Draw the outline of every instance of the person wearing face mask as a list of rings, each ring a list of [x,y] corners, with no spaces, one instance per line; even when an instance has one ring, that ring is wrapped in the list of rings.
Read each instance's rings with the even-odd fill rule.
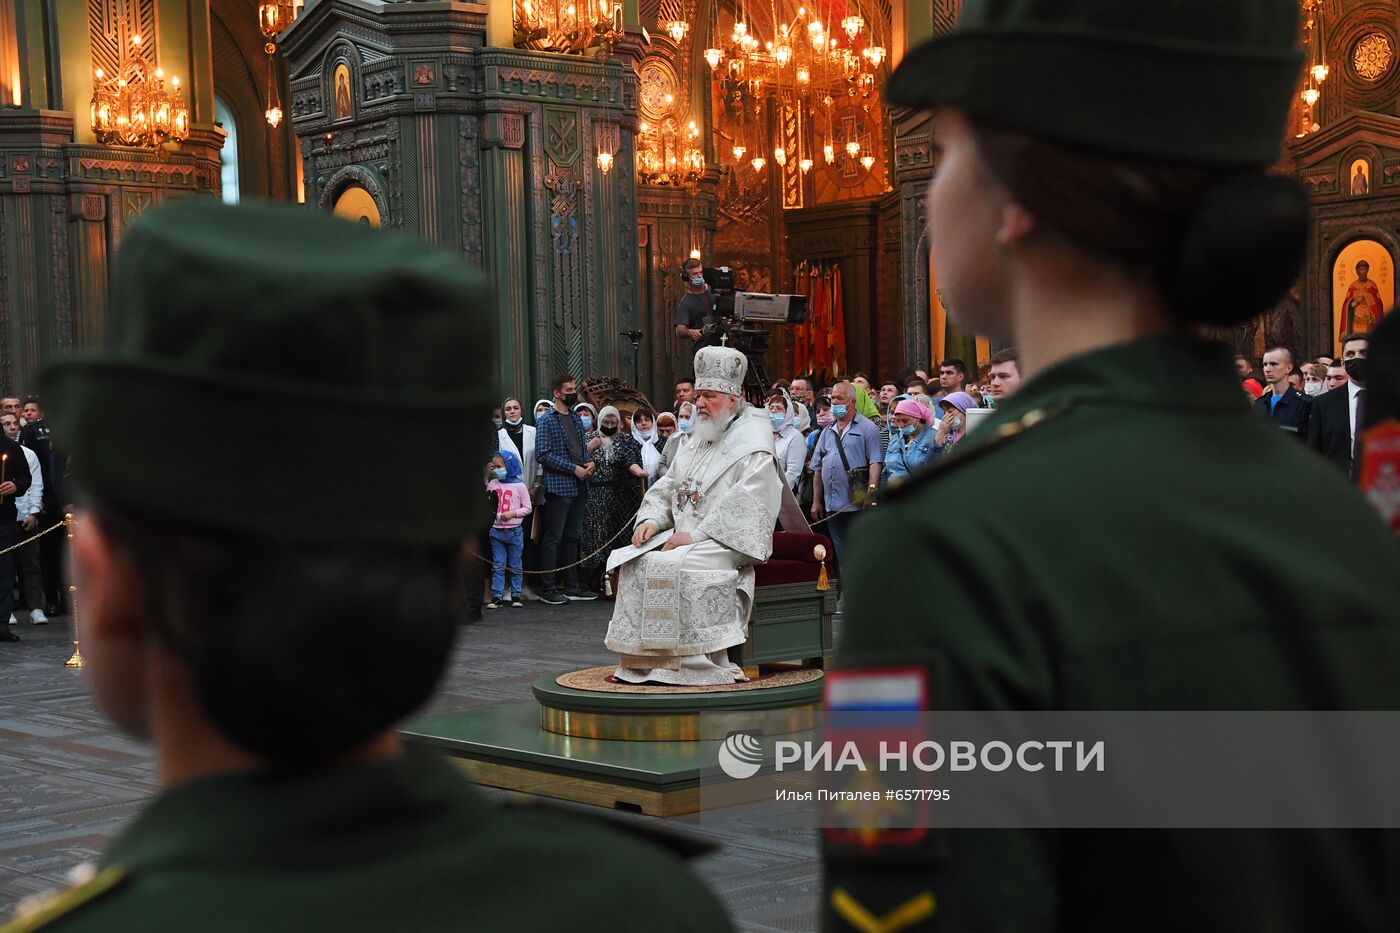
[[[564,605],[570,600],[595,600],[597,595],[581,588],[575,563],[579,556],[579,544],[589,490],[588,481],[594,470],[588,436],[591,424],[587,425],[576,409],[579,404],[574,377],[568,373],[559,373],[552,381],[552,408],[538,417],[536,427],[536,455],[549,505],[544,514],[540,561],[543,568],[568,568],[543,576],[541,600],[551,605]]]
[[[513,453],[503,449],[494,456],[488,469],[487,489],[497,495],[497,510],[490,533],[492,560],[491,590],[492,600],[485,609],[522,608],[524,532],[522,526],[525,517],[532,513],[532,505],[528,489],[523,481],[521,460]],[[507,579],[510,587],[507,599]]]
[[[965,414],[968,409],[976,407],[976,402],[967,392],[954,392],[942,399],[938,403],[942,416],[938,424],[935,436],[935,444],[941,454],[947,454],[952,452],[965,435]]]
[[[641,452],[642,464],[649,482],[655,479],[661,459],[661,452],[657,444],[659,437],[652,412],[645,408],[638,408],[633,412],[631,432],[631,436],[638,444]]]
[[[511,452],[521,461],[523,481],[529,486],[537,484],[539,471],[535,451],[536,429],[532,426],[524,423],[522,405],[521,401],[515,397],[508,397],[502,402],[503,423],[498,432],[497,443],[497,450]]]
[[[695,426],[695,407],[693,401],[684,401],[677,405],[677,429],[666,442],[663,448],[661,458],[658,464],[655,479],[661,479],[673,463],[677,455],[692,439]]]
[[[1270,388],[1255,404],[1256,409],[1268,415],[1275,425],[1301,439],[1305,439],[1313,402],[1311,398],[1298,392],[1290,383],[1290,374],[1293,369],[1293,357],[1291,351],[1283,347],[1273,347],[1265,353],[1263,359],[1263,372]]]
[[[882,487],[896,488],[908,480],[911,474],[935,458],[939,452],[934,430],[930,427],[931,415],[927,407],[912,399],[905,399],[895,404],[890,418],[891,440],[887,449],[881,476]]]
[[[795,493],[799,490],[806,459],[806,444],[797,426],[799,406],[785,394],[779,393],[769,397],[767,405],[773,429],[776,461],[788,485]]]
[[[1315,398],[1327,392],[1327,366],[1319,362],[1315,362],[1304,368],[1304,394],[1310,398]]]
[[[880,445],[879,429],[871,420],[857,411],[857,390],[851,383],[842,381],[832,387],[830,414],[835,420],[819,432],[811,460],[813,479],[812,517],[819,521],[827,514],[831,515],[825,526],[832,539],[837,565],[841,563],[850,525],[860,512],[875,505],[881,468],[885,451]],[[838,590],[844,593],[843,573],[838,569]]]
[[[658,437],[657,444],[663,449],[676,430],[676,416],[670,412],[659,412],[656,417],[656,428]]]
[[[594,442],[598,437],[598,430],[597,409],[589,402],[579,402],[574,405],[573,410],[579,417],[589,440]],[[590,444],[589,449],[593,450],[597,448],[597,444]]]
[[[687,341],[687,353],[692,353],[700,348],[720,344],[717,334],[707,337],[704,332],[707,325],[714,322],[713,297],[703,275],[703,263],[698,259],[691,258],[683,264],[681,275],[685,286],[685,291],[675,309],[676,334]]]
[[[1315,400],[1307,431],[1307,443],[1345,472],[1348,477],[1354,477],[1358,426],[1363,423],[1365,402],[1366,360],[1369,343],[1369,334],[1347,334],[1343,341],[1342,363],[1349,381]]]
[[[542,493],[539,464],[536,459],[536,427],[524,423],[521,399],[509,396],[502,403],[504,423],[497,436],[497,451],[514,453],[522,464],[521,475],[529,493],[533,507],[521,526],[523,541],[522,567],[530,571],[538,570],[538,535],[534,524],[541,520]],[[547,399],[537,403],[536,415],[550,407]],[[527,587],[524,591],[528,599],[538,598]]]
[[[635,514],[641,501],[640,480],[646,475],[643,463],[642,446],[635,438],[635,434],[622,429],[621,414],[615,406],[607,405],[599,411],[598,446],[593,453],[596,470],[589,482],[589,498],[580,545],[581,555],[592,555],[581,569],[586,588],[592,591],[600,589],[603,570],[611,550],[628,542],[620,535],[608,550],[597,553]]]

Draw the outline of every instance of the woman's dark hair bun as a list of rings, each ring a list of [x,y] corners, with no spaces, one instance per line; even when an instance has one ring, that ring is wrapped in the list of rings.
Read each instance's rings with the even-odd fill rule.
[[[1234,176],[1208,189],[1183,224],[1176,250],[1164,266],[1162,288],[1173,312],[1192,323],[1226,326],[1238,325],[1262,313],[1278,302],[1297,278],[1305,257],[1308,236],[1309,198],[1299,181],[1281,176],[1254,174]]]

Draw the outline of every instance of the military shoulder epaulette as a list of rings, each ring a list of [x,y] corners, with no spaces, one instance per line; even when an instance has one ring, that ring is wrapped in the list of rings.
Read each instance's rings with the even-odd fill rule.
[[[1020,418],[998,426],[987,440],[978,439],[978,443],[956,449],[953,454],[915,471],[906,481],[890,490],[887,499],[898,500],[915,492],[930,481],[935,481],[994,450],[1000,449],[1008,442],[1046,424],[1063,415],[1073,407],[1072,400],[1063,400],[1031,410]]]
[[[609,816],[603,813],[594,813],[554,804],[545,800],[504,801],[501,805],[506,810],[522,813],[543,812],[568,820],[581,822],[641,839],[682,859],[688,860],[706,856],[718,850],[719,845],[672,830]]]
[[[24,913],[0,928],[0,933],[27,933],[43,930],[80,908],[103,896],[113,892],[129,879],[129,872],[123,868],[115,866],[103,870],[86,882],[56,893],[31,910]]]

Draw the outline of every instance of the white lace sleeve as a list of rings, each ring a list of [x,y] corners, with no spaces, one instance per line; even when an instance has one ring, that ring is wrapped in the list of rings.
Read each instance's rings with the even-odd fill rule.
[[[774,468],[772,454],[761,452],[748,455],[742,463],[741,479],[710,507],[699,525],[698,530],[721,544],[746,556],[754,563],[765,561],[771,553],[772,539],[782,492],[782,478]]]

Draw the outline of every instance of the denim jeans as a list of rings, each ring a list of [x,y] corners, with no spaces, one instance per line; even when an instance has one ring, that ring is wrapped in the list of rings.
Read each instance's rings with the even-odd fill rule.
[[[541,569],[548,570],[577,562],[588,494],[584,492],[578,496],[570,497],[551,495],[544,510],[544,527],[541,546]],[[545,593],[572,590],[579,588],[578,567],[571,567],[563,572],[546,574],[542,586]]]
[[[502,529],[493,527],[490,531],[493,564],[492,569],[491,589],[494,598],[499,599],[506,595],[505,580],[508,567],[511,586],[510,594],[517,598],[521,593],[523,583],[522,560],[524,535],[521,527]]]
[[[851,522],[862,513],[858,511],[847,511],[833,514],[831,518],[824,526],[826,532],[831,539],[835,550],[836,576],[838,593],[844,592],[844,569],[842,565],[845,543]]]

